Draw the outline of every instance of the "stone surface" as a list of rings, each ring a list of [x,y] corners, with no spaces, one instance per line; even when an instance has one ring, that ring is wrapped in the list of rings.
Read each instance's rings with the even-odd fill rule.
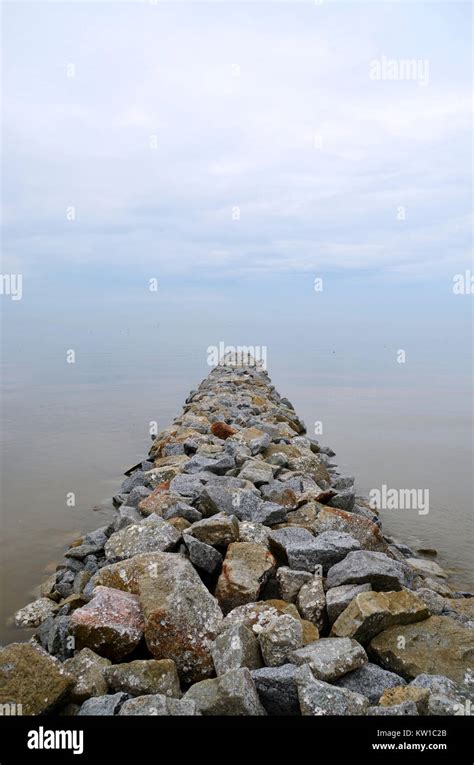
[[[368,708],[368,701],[364,696],[317,679],[313,675],[309,666],[300,667],[297,676],[297,684],[301,715],[321,716],[334,715],[363,715]]]
[[[347,638],[323,638],[295,651],[290,654],[289,660],[297,665],[308,664],[316,678],[327,682],[331,682],[344,675],[364,665],[367,661],[367,655],[364,649],[357,641]]]
[[[127,694],[120,692],[118,693],[100,696],[90,698],[84,702],[78,712],[78,716],[110,716],[119,714],[121,708],[128,698],[129,698]]]
[[[268,548],[269,538],[268,539],[269,528],[260,523],[249,521],[243,521],[239,523],[239,540],[243,542],[254,542]]]
[[[366,697],[371,705],[377,704],[379,699],[386,690],[405,684],[405,681],[398,675],[392,672],[385,670],[377,665],[372,663],[367,663],[359,668],[344,675],[336,680],[335,683],[338,687],[343,687],[351,691],[361,694]]]
[[[144,553],[114,564],[107,565],[100,569],[92,578],[91,582],[93,586],[101,585],[137,594],[139,593],[139,581],[143,576],[154,575],[157,569],[158,565],[162,563],[164,553],[156,552],[154,553]]]
[[[121,691],[133,696],[140,696],[146,694],[159,694],[180,699],[181,694],[180,685],[175,663],[169,659],[158,660],[148,659],[146,660],[137,660],[126,663],[109,666],[105,670],[105,677],[111,690],[116,692]]]
[[[314,572],[318,561],[319,548],[313,535],[306,529],[299,527],[288,527],[275,530],[270,532],[269,537],[270,548],[274,554],[292,569]]]
[[[16,612],[14,619],[15,625],[19,627],[32,628],[39,626],[47,617],[57,612],[58,606],[54,601],[47,597],[43,597],[36,600]]]
[[[417,708],[415,703],[411,701],[407,701],[399,705],[387,706],[372,706],[368,708],[366,714],[370,716],[413,716],[418,714]]]
[[[276,566],[276,562],[272,554],[264,547],[255,543],[243,542],[236,542],[229,545],[215,591],[215,595],[225,613],[240,605],[257,600],[263,586]]]
[[[423,558],[408,557],[405,561],[419,573],[424,576],[435,577],[439,577],[445,579],[447,578],[447,574],[440,565],[433,561],[422,559]]]
[[[325,574],[329,568],[346,557],[349,552],[360,550],[361,546],[359,541],[349,534],[343,532],[333,531],[326,531],[316,536],[315,543],[318,552],[315,557],[316,565],[321,565]]]
[[[472,668],[474,649],[474,631],[465,628],[457,622],[447,617],[433,616],[421,622],[407,625],[390,627],[373,638],[369,645],[369,653],[378,663],[410,680],[421,674],[441,674],[461,685],[472,682]],[[401,636],[404,640],[404,648],[401,647]]]
[[[427,713],[427,709],[428,699],[430,694],[428,689],[407,685],[402,686],[398,686],[385,690],[379,701],[379,705],[388,707],[396,705],[397,706],[407,702],[413,702],[416,706],[418,714],[422,715]]]
[[[138,524],[131,524],[110,536],[105,546],[105,554],[108,561],[113,562],[132,557],[137,554],[158,551],[168,551],[175,547],[181,536],[173,526],[157,516],[151,516]]]
[[[109,660],[100,656],[88,648],[83,648],[73,657],[65,661],[63,665],[64,669],[74,678],[74,685],[71,690],[69,697],[70,701],[80,703],[91,697],[107,694],[108,686],[105,676],[105,670],[111,663]]]
[[[311,580],[302,585],[300,589],[296,600],[296,604],[301,617],[315,624],[319,632],[323,631],[327,623],[326,604],[326,598],[323,585],[323,578],[318,575],[314,575]]]
[[[195,523],[188,529],[186,533],[191,536],[208,545],[226,547],[230,544],[239,540],[239,524],[235,515],[228,515],[224,513],[220,513]]]
[[[413,584],[414,576],[412,570],[406,565],[390,558],[383,553],[363,550],[349,553],[344,560],[336,564],[329,569],[327,577],[327,586],[330,588],[345,584],[355,584],[370,583],[375,590],[400,590],[404,587],[409,587]]]
[[[408,624],[426,619],[429,615],[429,611],[425,604],[411,591],[405,590],[394,592],[362,592],[355,596],[347,608],[342,612],[333,625],[331,634],[340,637],[351,637],[364,644],[371,640],[378,633],[395,624]]]
[[[303,645],[303,630],[301,621],[288,614],[281,614],[268,622],[259,633],[258,639],[264,664],[273,667],[282,665],[286,663],[290,653]]]
[[[253,670],[262,666],[262,659],[257,638],[250,628],[241,623],[230,624],[230,625],[216,637],[211,647],[211,652],[216,674],[220,675],[232,669],[237,669],[243,667]]]
[[[119,716],[193,716],[199,714],[196,709],[196,705],[190,700],[171,698],[162,694],[150,694],[136,697],[125,701],[122,705],[119,712]]]
[[[210,574],[213,574],[220,570],[223,558],[220,552],[210,545],[204,543],[190,535],[184,533],[183,540],[189,553],[189,557],[194,566]]]
[[[153,572],[139,580],[140,599],[145,619],[145,637],[149,650],[156,659],[168,658],[175,661],[181,679],[185,682],[195,682],[212,674],[214,668],[210,651],[211,645],[218,633],[222,617],[222,613],[216,600],[208,591],[190,562],[181,556],[170,553],[161,553],[160,558],[156,560]]]
[[[289,715],[293,716],[300,715],[300,710],[296,678],[299,671],[299,668],[293,664],[286,664],[276,667],[266,667],[252,671],[251,675],[256,687],[261,702],[268,715]]]
[[[341,585],[327,590],[326,595],[326,604],[328,620],[330,624],[334,623],[338,617],[347,607],[351,602],[355,596],[362,592],[370,591],[373,588],[369,582],[364,584],[356,585],[351,584],[347,585]]]
[[[256,488],[251,484],[243,479],[227,478],[227,482],[213,482],[207,484],[201,495],[199,503],[199,509],[205,515],[214,515],[218,513],[223,513],[236,516],[240,520],[253,520],[253,515],[263,502]]]
[[[387,552],[387,545],[378,526],[368,519],[362,516],[336,508],[326,507],[319,512],[315,527],[316,533],[322,533],[328,531],[335,531],[347,533],[359,541],[362,549],[383,552]]]
[[[68,674],[61,662],[47,654],[44,650],[29,643],[13,643],[0,649],[0,704],[6,704],[13,705],[11,714],[18,715],[39,715],[49,713],[65,699],[74,684],[74,678]]]
[[[168,520],[172,518],[183,518],[192,523],[196,522],[202,519],[202,514],[191,505],[184,502],[179,502],[166,509],[163,513],[163,519]]]
[[[254,683],[248,668],[239,668],[225,673],[214,679],[205,680],[194,684],[187,692],[184,699],[194,701],[197,709],[202,715],[221,715],[225,716],[234,715],[266,715],[265,710],[261,703]]]
[[[97,586],[94,591],[94,595],[91,601],[81,608],[76,609],[73,613],[70,620],[71,630],[75,637],[77,648],[87,647],[100,655],[115,661],[119,661],[132,652],[138,645],[143,635],[143,617],[137,597],[129,593],[107,587]]]
[[[472,686],[467,685],[463,687],[446,677],[438,675],[433,675],[423,674],[416,677],[409,685],[428,690],[430,695],[429,696],[427,706],[427,713],[430,715],[441,715],[445,716],[458,715],[472,715],[473,695],[473,691]]]
[[[293,603],[295,603],[298,593],[303,585],[312,580],[312,573],[305,571],[300,571],[292,569],[286,566],[280,566],[277,571],[276,576],[280,591],[281,598],[286,601]]]

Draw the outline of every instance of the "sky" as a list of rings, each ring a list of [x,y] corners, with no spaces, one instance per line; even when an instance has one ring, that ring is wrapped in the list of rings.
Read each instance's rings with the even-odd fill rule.
[[[350,334],[395,348],[410,338],[418,355],[450,336],[447,349],[466,360],[465,347],[470,338],[470,296],[452,295],[453,276],[472,268],[470,231],[472,202],[471,138],[470,3],[295,2],[159,2],[8,2],[3,4],[3,273],[23,274],[23,301],[1,300],[7,317],[6,348],[17,347],[17,334],[34,337],[41,327],[41,342],[64,333],[74,339],[90,323],[107,333],[99,342],[119,343],[139,314],[180,343],[198,338],[204,347],[212,342],[216,314],[229,342],[255,343],[287,335],[300,342],[306,331],[341,343],[350,354]],[[385,61],[416,61],[415,76],[373,79],[373,65]],[[158,279],[158,294],[150,294],[149,279]],[[314,279],[323,278],[323,292],[314,292]]]

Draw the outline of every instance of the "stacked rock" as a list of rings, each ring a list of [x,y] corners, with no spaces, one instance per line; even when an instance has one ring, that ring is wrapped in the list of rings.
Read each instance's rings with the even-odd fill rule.
[[[12,644],[0,650],[0,702],[21,705],[24,714],[111,715],[339,715],[468,714],[472,690],[473,612],[469,594],[451,591],[441,567],[416,558],[410,549],[384,536],[376,510],[355,494],[353,477],[342,476],[331,460],[335,453],[310,438],[288,399],[279,396],[265,371],[257,365],[241,367],[217,366],[187,400],[182,414],[154,439],[148,458],[127,476],[114,500],[117,514],[112,524],[80,538],[65,552],[65,561],[42,587],[40,597],[16,614],[16,624],[38,629],[30,642]]]

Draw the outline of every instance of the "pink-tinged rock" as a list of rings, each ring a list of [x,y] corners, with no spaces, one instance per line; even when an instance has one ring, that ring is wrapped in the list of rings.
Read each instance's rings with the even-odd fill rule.
[[[87,647],[99,654],[115,661],[119,661],[131,653],[139,643],[143,635],[144,621],[138,597],[129,593],[108,587],[96,586],[92,600],[81,608],[75,610],[71,617],[71,627],[76,640],[76,649]]]

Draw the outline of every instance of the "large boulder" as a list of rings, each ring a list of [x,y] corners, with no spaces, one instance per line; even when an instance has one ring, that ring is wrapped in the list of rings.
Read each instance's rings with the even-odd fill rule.
[[[369,653],[382,666],[401,675],[410,680],[421,674],[435,674],[442,675],[462,685],[471,683],[474,651],[474,631],[464,627],[458,622],[448,617],[432,616],[424,621],[406,625],[396,625],[388,628],[372,639],[369,645]]]
[[[241,623],[230,624],[230,625],[217,636],[211,647],[211,652],[215,669],[217,675],[221,675],[230,670],[245,667],[252,669],[256,669],[262,666],[262,659],[257,638],[253,631]]]
[[[178,699],[181,695],[180,685],[175,663],[169,659],[158,660],[152,659],[146,660],[137,660],[121,664],[111,665],[105,669],[105,677],[109,687],[116,692],[122,691],[133,696],[140,696],[146,694],[161,694]]]
[[[285,664],[277,667],[265,667],[251,672],[260,700],[266,711],[270,715],[300,715],[300,709],[296,679],[300,668],[293,664]]]
[[[239,540],[239,524],[236,516],[223,513],[218,513],[208,518],[206,518],[193,524],[186,530],[186,534],[194,538],[203,543],[211,546],[226,547],[230,544]]]
[[[71,658],[66,660],[63,665],[65,670],[74,678],[74,685],[70,692],[69,701],[80,703],[91,697],[98,696],[108,693],[108,685],[105,676],[105,669],[111,664],[110,660],[100,656],[88,648],[83,648]]]
[[[133,557],[138,554],[156,551],[165,551],[174,549],[181,536],[173,526],[157,516],[152,515],[138,524],[132,524],[112,534],[105,545],[105,554],[108,561],[113,562]]]
[[[153,572],[139,580],[140,600],[145,620],[145,637],[149,650],[156,659],[174,659],[181,679],[185,682],[195,682],[211,675],[214,670],[211,653],[211,644],[217,635],[222,619],[222,613],[216,600],[205,587],[196,571],[188,560],[181,556],[169,553],[161,553],[155,564]]]
[[[347,607],[351,602],[355,596],[362,592],[371,591],[372,587],[370,583],[358,585],[351,584],[334,587],[326,591],[326,604],[328,620],[330,624],[334,623],[338,617]]]
[[[383,552],[387,552],[387,544],[384,539],[380,528],[374,523],[365,517],[340,509],[330,507],[326,507],[319,512],[315,525],[315,529],[317,533],[322,533],[330,531],[334,531],[347,533],[354,538],[358,540],[362,549]]]
[[[320,549],[315,538],[311,532],[304,528],[295,526],[288,526],[270,532],[269,537],[270,548],[275,555],[292,569],[302,570],[310,572],[314,572],[319,559]]]
[[[302,715],[317,716],[340,715],[364,715],[369,705],[367,698],[344,688],[340,688],[315,678],[307,664],[299,669],[297,677],[297,684],[300,706]]]
[[[359,668],[344,675],[335,681],[336,685],[357,693],[361,694],[367,698],[372,705],[377,704],[383,693],[388,689],[402,685],[406,682],[400,676],[392,672],[385,670],[377,665],[369,662]]]

